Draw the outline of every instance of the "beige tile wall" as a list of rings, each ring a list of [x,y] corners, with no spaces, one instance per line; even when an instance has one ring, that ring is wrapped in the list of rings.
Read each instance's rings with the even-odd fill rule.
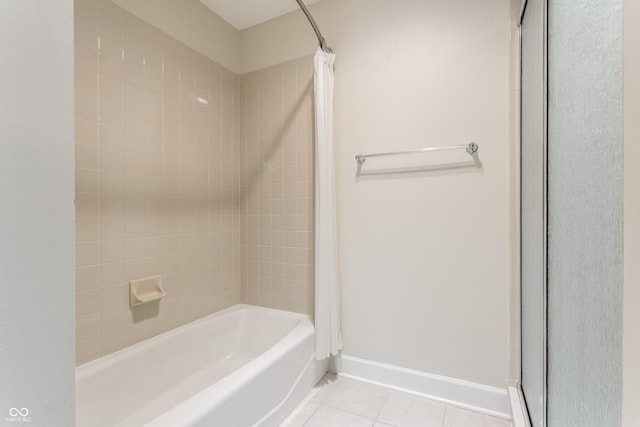
[[[241,114],[241,175],[240,182],[242,206],[241,258],[242,300],[247,303],[311,314],[314,306],[313,277],[314,184],[313,121],[312,97],[313,87],[313,57],[306,57],[244,75],[240,82]]]
[[[76,121],[77,363],[83,363],[236,303],[240,302],[240,210],[239,77],[172,39],[106,0],[75,0],[76,74]],[[128,304],[128,280],[161,273],[167,296],[158,304],[131,309]]]
[[[76,215],[77,269],[76,286],[77,364],[84,363],[234,304],[241,302],[313,314],[313,167],[312,60],[310,56],[239,77],[106,0],[77,0],[75,4],[76,70]],[[131,309],[128,304],[128,280],[161,273],[167,296],[158,303]]]

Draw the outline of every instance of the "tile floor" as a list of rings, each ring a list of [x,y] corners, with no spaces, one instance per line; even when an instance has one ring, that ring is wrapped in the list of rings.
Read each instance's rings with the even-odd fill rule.
[[[335,375],[327,374],[283,423],[280,427],[437,427],[513,427],[510,421],[481,414],[446,404]]]

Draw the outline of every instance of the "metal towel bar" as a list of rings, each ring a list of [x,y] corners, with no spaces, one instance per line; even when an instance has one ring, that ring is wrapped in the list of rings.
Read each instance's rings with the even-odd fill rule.
[[[470,144],[464,145],[437,147],[426,148],[411,150],[392,152],[381,153],[371,154],[359,154],[355,156],[358,165],[362,166],[368,157],[373,157],[394,155],[411,154],[433,151],[455,150],[460,149],[464,149],[470,154],[476,153],[478,149],[478,145],[472,142]]]

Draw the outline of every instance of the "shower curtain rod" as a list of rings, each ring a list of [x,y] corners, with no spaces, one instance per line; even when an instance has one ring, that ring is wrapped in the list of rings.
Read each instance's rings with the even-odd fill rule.
[[[320,46],[322,50],[327,52],[332,53],[332,49],[327,46],[325,40],[320,31],[316,23],[307,7],[303,1],[304,0],[296,0],[302,10],[303,11],[317,36]]]

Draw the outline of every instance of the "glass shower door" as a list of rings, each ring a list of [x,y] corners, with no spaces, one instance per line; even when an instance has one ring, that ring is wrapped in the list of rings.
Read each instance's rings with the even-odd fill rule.
[[[527,0],[521,27],[521,160],[521,310],[522,390],[533,427],[612,427],[621,425],[623,269],[622,239],[623,167],[623,127],[622,38],[623,4],[621,0],[586,0],[580,6],[561,0]]]
[[[546,188],[547,184],[546,153],[546,0],[528,0],[525,9],[521,26],[521,207],[521,315],[522,389],[532,427],[541,427],[546,425],[546,266]]]

